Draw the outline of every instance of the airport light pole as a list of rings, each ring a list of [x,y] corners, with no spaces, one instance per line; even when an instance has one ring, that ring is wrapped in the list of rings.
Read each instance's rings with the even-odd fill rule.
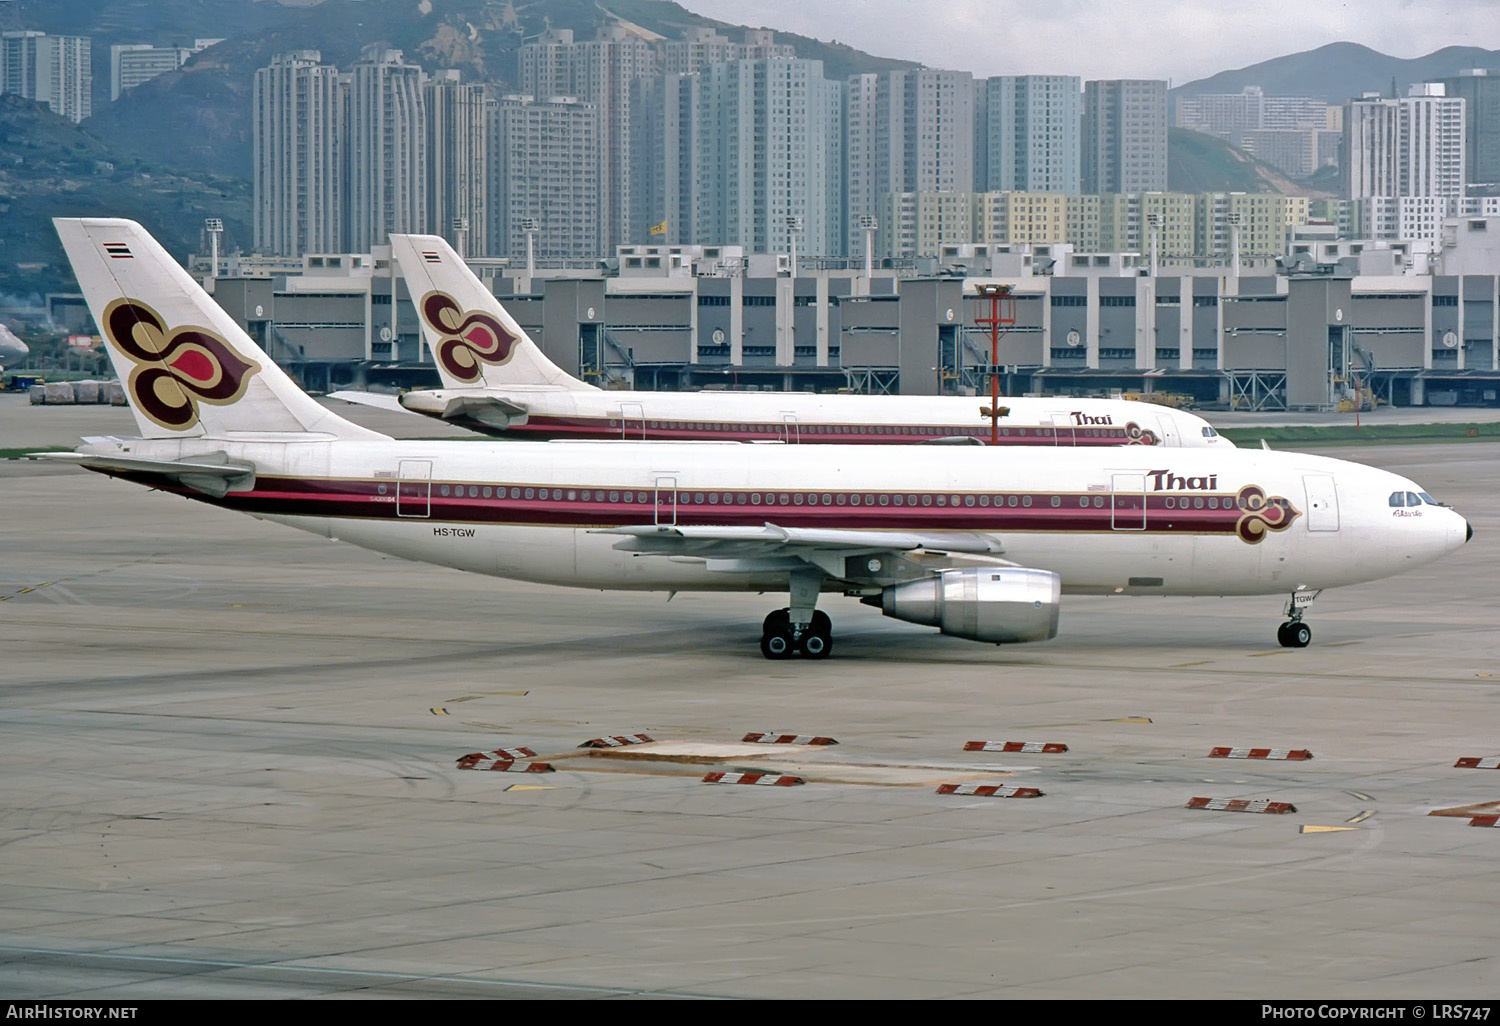
[[[1240,273],[1240,228],[1243,218],[1239,212],[1231,212],[1226,215],[1226,221],[1230,228],[1231,234],[1231,275],[1237,283]]]
[[[1150,243],[1150,274],[1154,281],[1158,271],[1158,235],[1162,220],[1161,214],[1150,213],[1145,216],[1151,234]]]
[[[219,248],[219,238],[224,229],[223,222],[221,218],[206,218],[204,224],[205,229],[210,236],[211,248],[211,264],[209,273],[205,283],[206,287],[205,291],[213,292],[218,270]]]
[[[527,259],[526,292],[530,294],[532,287],[532,281],[535,271],[535,241],[540,229],[540,222],[534,218],[521,218],[518,225],[526,235],[527,241]]]
[[[859,224],[865,235],[865,294],[870,295],[870,282],[873,277],[873,242],[878,226],[877,219],[871,215],[860,215]]]
[[[455,240],[458,256],[463,260],[466,256],[466,238],[469,228],[469,219],[465,216],[454,216],[451,222],[451,227]]]
[[[992,360],[990,369],[992,401],[989,407],[981,407],[981,415],[991,421],[991,445],[998,445],[998,421],[1010,412],[1008,407],[1001,407],[999,403],[999,357],[998,346],[1000,337],[1015,324],[1016,301],[1010,285],[993,283],[975,285],[979,295],[989,300],[989,317],[976,317],[976,324],[989,326],[992,344]]]

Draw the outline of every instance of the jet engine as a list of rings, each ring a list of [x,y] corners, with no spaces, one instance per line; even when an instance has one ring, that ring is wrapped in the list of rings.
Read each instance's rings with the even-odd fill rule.
[[[1058,574],[1044,570],[1005,567],[953,569],[929,577],[885,588],[881,594],[864,597],[863,603],[880,606],[887,617],[938,627],[943,634],[996,644],[1047,640],[1056,636],[1060,609],[1061,582]]]

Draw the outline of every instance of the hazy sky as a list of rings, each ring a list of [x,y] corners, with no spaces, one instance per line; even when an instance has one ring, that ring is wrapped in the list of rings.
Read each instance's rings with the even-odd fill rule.
[[[1416,57],[1453,44],[1500,50],[1500,0],[1060,0],[678,0],[685,8],[722,21],[768,27],[847,44],[877,55],[913,60],[931,67],[967,70],[979,75],[1051,73],[1094,78],[1167,78],[1178,84],[1341,40],[1357,42],[1395,57]]]

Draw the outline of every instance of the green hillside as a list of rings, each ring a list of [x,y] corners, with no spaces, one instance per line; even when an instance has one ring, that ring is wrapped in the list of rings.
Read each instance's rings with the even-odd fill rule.
[[[117,154],[101,140],[38,104],[8,94],[0,96],[0,285],[0,293],[27,295],[70,287],[72,276],[50,221],[55,216],[123,216],[148,224],[169,250],[182,256],[201,249],[200,234],[206,216],[225,220],[227,245],[250,242],[251,191],[249,183],[237,178],[180,172]]]

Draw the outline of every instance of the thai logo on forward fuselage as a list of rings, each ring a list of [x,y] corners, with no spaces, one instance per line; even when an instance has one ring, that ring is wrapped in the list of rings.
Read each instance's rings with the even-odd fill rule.
[[[512,357],[519,338],[508,331],[491,315],[477,311],[464,311],[452,297],[439,291],[426,293],[420,304],[420,313],[425,323],[440,337],[433,347],[435,358],[450,375],[467,384],[477,383],[481,377],[481,364],[503,365]]]
[[[1256,485],[1246,485],[1232,498],[1215,496],[1207,500],[1206,508],[1214,509],[1222,502],[1223,508],[1238,510],[1240,515],[1236,525],[1236,534],[1247,543],[1258,544],[1268,531],[1283,531],[1301,514],[1285,497],[1267,495],[1264,489]],[[1152,492],[1218,492],[1218,474],[1188,476],[1175,474],[1168,469],[1146,471]],[[1204,498],[1193,498],[1194,509],[1205,507]]]
[[[242,397],[252,376],[261,366],[238,355],[219,334],[200,326],[184,326],[169,330],[158,312],[137,300],[122,298],[109,303],[103,315],[105,336],[116,349],[137,365],[125,383],[139,410],[156,425],[172,430],[185,430],[199,422],[198,402],[224,406]]]
[[[1152,491],[1166,491],[1195,490],[1212,491],[1218,489],[1217,475],[1184,476],[1172,474],[1168,469],[1146,471],[1152,483]]]
[[[1156,433],[1132,421],[1126,423],[1123,428],[1128,444],[1149,445],[1158,445],[1161,439]],[[1079,427],[1113,427],[1114,423],[1111,414],[1090,414],[1079,411],[1071,411],[1069,415],[1075,429]]]

